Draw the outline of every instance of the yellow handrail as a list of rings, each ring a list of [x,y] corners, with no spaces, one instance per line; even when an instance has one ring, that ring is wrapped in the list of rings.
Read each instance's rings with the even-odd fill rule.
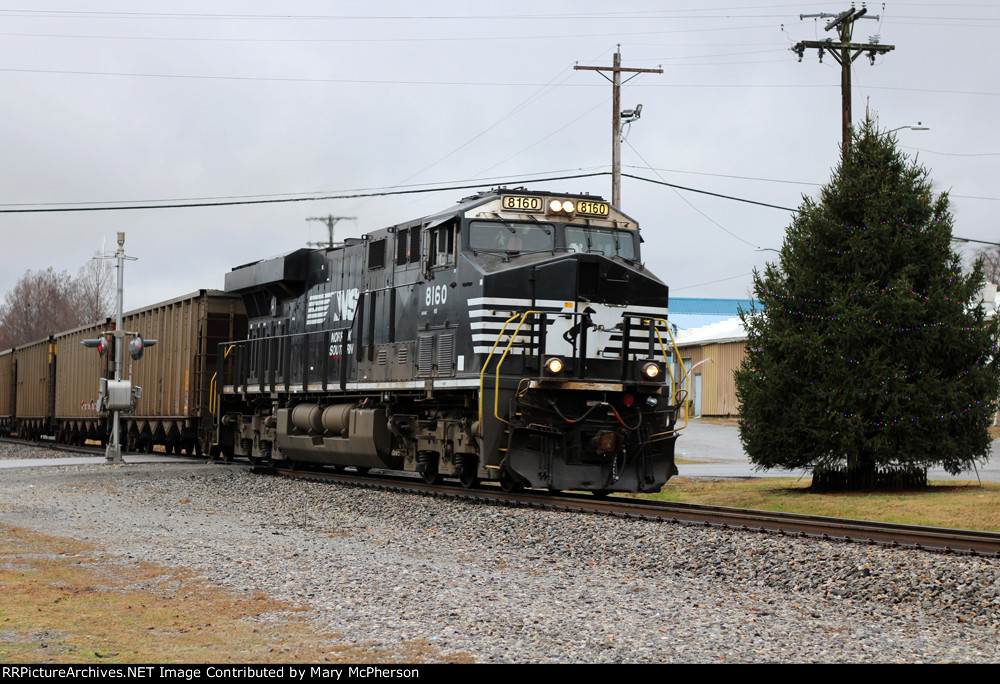
[[[526,316],[531,313],[541,313],[537,311],[528,311],[520,314],[516,313],[506,320],[487,356],[480,374],[479,381],[479,403],[478,407],[479,421],[478,437],[482,437],[483,409],[484,376],[492,357],[504,334],[509,324],[520,317],[521,321],[511,338],[503,355],[498,363],[497,370],[497,389],[494,403],[498,402],[499,370],[500,366],[505,358],[509,349],[522,325]]]
[[[534,314],[541,314],[541,311],[530,310],[522,313],[516,313],[506,320],[490,350],[480,373],[479,382],[479,436],[482,437],[484,380],[486,371],[495,352],[510,324],[514,321],[520,319],[515,329],[511,335],[496,366],[494,396],[494,415],[499,421],[509,424],[506,420],[500,417],[498,412],[499,398],[500,370],[528,316]],[[690,373],[684,368],[676,343],[666,318],[642,317],[641,322],[654,322],[653,330],[656,336],[672,385],[687,384],[686,394],[690,395]],[[683,382],[678,382],[669,362],[669,352],[657,324],[662,324],[670,339],[670,344],[679,363],[679,370],[684,373]],[[688,412],[685,411],[684,425],[680,428],[656,435],[652,437],[669,434],[688,425]]]
[[[517,338],[519,332],[524,323],[527,316],[531,314],[540,314],[540,311],[529,311],[522,313],[521,320],[508,341],[507,346],[496,367],[494,407],[494,414],[497,419],[505,424],[509,424],[509,422],[500,417],[498,413],[499,393],[499,383],[500,369],[513,344]]]
[[[684,367],[682,359],[669,325],[665,318],[650,318],[641,320],[649,320],[655,322],[662,323],[670,338],[670,341],[679,364],[679,369],[683,372],[687,388],[683,390],[685,393],[684,403],[687,404],[687,397],[690,396],[690,383],[691,379],[689,371]],[[661,436],[670,434],[686,427],[689,420],[689,412],[685,406],[684,419],[684,424],[679,428],[675,428],[666,432],[651,435],[650,439]],[[658,327],[654,325],[654,330],[666,360],[667,354]],[[668,364],[668,372],[670,376],[672,384],[678,384],[674,375]]]
[[[211,415],[215,415],[216,405],[216,383],[218,372],[216,371],[212,376],[210,384],[209,411]],[[223,358],[226,359],[231,351],[236,345],[234,344],[229,346],[225,349]]]

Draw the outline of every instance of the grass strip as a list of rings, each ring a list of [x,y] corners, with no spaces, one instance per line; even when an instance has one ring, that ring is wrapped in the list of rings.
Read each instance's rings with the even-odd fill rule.
[[[976,481],[932,481],[929,487],[922,490],[894,492],[850,492],[832,493],[811,491],[809,478],[773,478],[738,480],[697,479],[677,477],[670,480],[660,493],[643,497],[671,501],[804,514],[949,528],[1000,532],[1000,484],[986,481],[982,488]]]

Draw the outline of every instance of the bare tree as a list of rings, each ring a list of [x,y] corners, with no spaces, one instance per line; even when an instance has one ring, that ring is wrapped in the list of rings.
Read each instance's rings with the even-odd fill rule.
[[[111,315],[114,306],[117,285],[114,270],[110,260],[101,258],[99,252],[79,269],[74,285],[79,324],[91,323],[102,320]]]
[[[0,348],[9,348],[39,339],[54,332],[74,328],[79,322],[76,307],[73,278],[65,271],[57,272],[50,267],[46,270],[33,271],[28,270],[11,291],[6,294],[4,302],[0,306]]]
[[[982,259],[984,275],[986,281],[992,283],[1000,283],[1000,246],[993,245],[991,246],[984,246],[976,249],[973,255],[974,259]]]

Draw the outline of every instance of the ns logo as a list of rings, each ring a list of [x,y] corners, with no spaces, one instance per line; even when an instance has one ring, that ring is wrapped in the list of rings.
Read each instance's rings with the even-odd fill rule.
[[[350,288],[331,292],[311,294],[308,298],[306,324],[311,325],[324,323],[329,312],[330,322],[345,321],[352,321],[355,315],[360,292],[358,288]]]

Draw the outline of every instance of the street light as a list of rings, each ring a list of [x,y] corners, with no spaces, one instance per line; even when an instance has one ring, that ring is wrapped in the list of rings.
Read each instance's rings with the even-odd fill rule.
[[[891,133],[900,130],[904,129],[908,129],[917,131],[921,131],[930,130],[929,127],[923,126],[921,121],[920,123],[919,120],[917,126],[907,125],[902,126],[886,131],[886,133]]]

